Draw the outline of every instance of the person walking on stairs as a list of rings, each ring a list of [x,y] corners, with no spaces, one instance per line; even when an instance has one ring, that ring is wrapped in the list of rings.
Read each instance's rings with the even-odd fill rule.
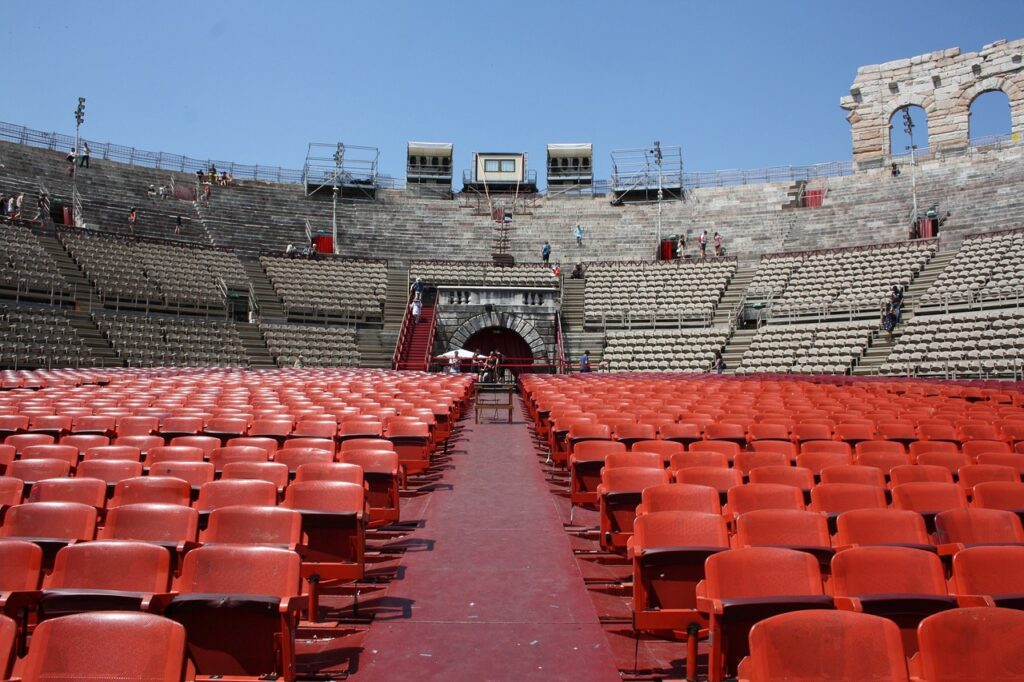
[[[582,247],[583,243],[584,229],[580,224],[577,224],[574,231],[575,240],[576,238],[577,247]]]
[[[542,247],[541,252],[543,263],[548,266],[551,252],[551,248],[549,242],[545,241]]]

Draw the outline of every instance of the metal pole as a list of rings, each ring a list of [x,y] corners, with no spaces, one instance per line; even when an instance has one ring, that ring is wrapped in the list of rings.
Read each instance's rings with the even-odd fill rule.
[[[338,254],[338,241],[337,218],[337,205],[338,189],[336,181],[332,189],[332,249],[334,254]]]
[[[76,128],[75,149],[72,158],[72,169],[73,191],[71,213],[73,226],[78,227],[78,221],[77,208],[78,204],[77,181],[77,169],[79,166],[81,154],[80,130],[80,126],[84,120],[85,101],[85,97],[79,97],[77,106],[75,112]]]
[[[916,186],[916,146],[913,139],[913,129],[915,126],[911,118],[909,106],[906,106],[903,113],[905,131],[908,135],[910,139],[912,196],[912,201],[913,219],[916,227],[918,217],[918,206]]]

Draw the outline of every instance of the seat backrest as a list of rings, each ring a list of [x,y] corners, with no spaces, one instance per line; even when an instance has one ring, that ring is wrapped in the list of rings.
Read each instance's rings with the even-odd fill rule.
[[[340,463],[348,463],[360,466],[365,474],[380,474],[397,475],[399,464],[398,455],[392,451],[378,450],[356,450],[339,453]],[[303,469],[305,465],[301,465],[296,471],[296,480],[309,480],[317,476],[312,472],[318,469],[320,465],[314,465],[309,474],[303,474]]]
[[[711,486],[722,494],[736,486],[741,486],[743,482],[741,472],[735,469],[715,466],[696,466],[679,469],[675,474],[676,482],[681,483]]]
[[[906,464],[893,467],[889,473],[891,485],[899,485],[904,483],[917,482],[952,483],[954,478],[947,467],[925,464]]]
[[[975,486],[980,483],[995,481],[1014,483],[1020,483],[1020,476],[1015,467],[996,464],[971,464],[961,466],[957,473],[959,485],[970,493]]]
[[[954,555],[952,564],[954,593],[962,595],[1024,595],[1024,571],[1019,570],[1024,564],[1024,546],[1016,545],[983,545],[961,549]]]
[[[99,479],[82,477],[62,478],[46,479],[35,483],[32,487],[29,497],[29,502],[73,502],[85,504],[101,510],[105,505],[107,487],[105,481]]]
[[[208,456],[209,460],[214,466],[215,470],[219,471],[223,470],[224,466],[231,462],[265,462],[269,461],[269,456],[265,449],[254,446],[226,446],[216,448],[210,452]]]
[[[57,553],[53,571],[48,582],[48,588],[69,588],[124,591],[148,593],[166,592],[170,585],[170,553],[157,545],[127,540],[98,540],[63,547]]]
[[[308,463],[330,463],[335,461],[335,456],[333,450],[330,451],[317,448],[303,447],[305,448],[287,448],[280,450],[275,454],[274,461],[286,464],[290,472],[294,473],[302,465]]]
[[[612,468],[631,466],[660,469],[664,468],[663,457],[657,453],[639,452],[619,452],[608,454],[605,458],[605,467]]]
[[[941,452],[927,452],[917,456],[917,464],[944,467],[952,474],[956,473],[959,468],[970,463],[970,459],[963,453]]]
[[[375,450],[380,449],[394,451],[394,445],[391,441],[381,438],[358,438],[343,441],[340,445],[339,452],[343,453],[356,450],[363,450],[368,449]]]
[[[752,511],[763,509],[780,509],[803,510],[804,506],[803,492],[797,487],[788,485],[765,483],[749,483],[745,485],[734,486],[728,490],[726,512],[732,514],[742,514]]]
[[[255,506],[277,506],[277,486],[267,481],[250,479],[240,479],[228,480],[222,479],[205,483],[201,486],[195,508],[201,512],[208,512],[220,507],[236,505]]]
[[[667,471],[659,468],[654,469],[645,467],[628,466],[610,469],[606,467],[601,472],[601,489],[605,492],[640,492],[648,486],[663,484],[669,482]]]
[[[1024,529],[1018,516],[1014,512],[992,509],[973,508],[971,509],[952,509],[941,512],[935,516],[936,540],[939,544],[958,543],[969,545],[982,544],[1024,544]]]
[[[749,634],[750,654],[745,666],[747,673],[744,678],[759,682],[774,680],[885,680],[889,682],[905,682],[909,679],[899,627],[891,620],[879,616],[849,611],[810,610],[787,613],[765,619],[755,624]],[[849,647],[848,642],[858,642],[858,647]],[[863,651],[871,651],[871,656],[864,656]]]
[[[727,549],[729,545],[728,527],[722,515],[692,511],[657,511],[638,517],[633,526],[633,543],[634,551],[656,548],[698,547]]]
[[[349,482],[329,480],[313,480],[311,481],[294,482],[287,488],[282,506],[290,509],[310,511],[336,512],[340,513],[361,512],[364,508],[364,486]]]
[[[72,468],[76,467],[78,460],[78,448],[73,445],[45,444],[39,445],[31,445],[23,448],[21,452],[21,460],[48,459],[55,459],[67,461]]]
[[[837,531],[834,541],[835,546],[862,545],[930,545],[930,540],[923,518],[913,511],[882,508],[866,508],[850,510],[840,513],[836,520]]]
[[[587,440],[576,443],[573,448],[573,458],[576,460],[603,460],[608,455],[614,453],[625,453],[627,449],[626,445],[621,442],[609,440]]]
[[[717,490],[708,486],[676,483],[651,486],[644,489],[641,496],[641,505],[645,513],[653,513],[663,511],[690,511],[717,514],[721,513],[719,495]]]
[[[183,679],[185,672],[185,630],[183,626],[166,618],[146,613],[116,612],[96,612],[71,615],[40,622],[33,634],[32,644],[22,670],[23,680],[94,679],[121,679],[170,681]]]
[[[1024,612],[1012,609],[984,607],[971,607],[946,610],[925,618],[918,627],[918,639],[920,646],[919,660],[922,678],[931,682],[961,682],[965,680],[1024,680],[1024,660],[1019,643],[1024,640]]]
[[[26,483],[34,483],[41,480],[68,476],[70,472],[70,465],[66,460],[54,459],[31,459],[29,460],[16,460],[7,466],[5,475],[23,480]]]
[[[719,452],[697,451],[695,452],[683,452],[675,453],[670,456],[670,469],[673,471],[696,466],[726,468],[730,465],[726,455]]]
[[[42,538],[85,541],[94,539],[96,529],[97,511],[95,507],[75,502],[32,502],[13,506],[7,510],[3,524],[0,528],[0,536],[9,537]]]
[[[943,595],[948,594],[942,562],[935,553],[914,548],[894,546],[858,546],[836,553],[832,560],[832,587],[835,594],[842,596],[922,594]]]
[[[718,452],[724,454],[730,462],[741,452],[741,447],[737,443],[729,441],[713,440],[706,440],[704,441],[698,441],[690,444],[688,450],[694,452]]]
[[[853,483],[881,487],[885,487],[885,477],[881,469],[871,466],[847,464],[824,467],[820,472],[820,479],[822,483]]]
[[[235,446],[240,445],[260,447],[264,449],[271,455],[278,449],[278,443],[274,438],[268,437],[252,437],[240,436],[229,439],[226,444],[228,446]]]
[[[974,486],[973,495],[973,506],[977,508],[998,509],[1013,511],[1024,511],[1024,483],[994,481],[981,483]]]
[[[659,454],[666,461],[675,454],[685,452],[685,446],[681,443],[671,441],[647,439],[645,440],[639,440],[633,443],[630,449],[633,452],[651,452]]]
[[[175,504],[188,506],[191,501],[191,487],[187,481],[169,476],[142,476],[123,480],[117,483],[112,497],[108,504],[108,509],[126,504],[147,503]]]
[[[338,481],[353,483],[359,485],[363,485],[364,479],[364,472],[363,467],[357,464],[348,462],[311,462],[298,465],[295,482],[313,481],[317,480]]]
[[[794,550],[771,547],[746,547],[724,551],[708,557],[705,564],[706,577],[705,582],[706,596],[713,598],[736,598],[811,595],[823,595],[823,588],[818,561],[809,554]]]
[[[215,436],[201,435],[188,435],[186,436],[178,436],[171,439],[168,445],[173,446],[183,446],[196,447],[203,451],[204,457],[209,457],[210,453],[221,446],[221,440]]]
[[[826,548],[831,546],[827,520],[823,515],[813,512],[788,509],[764,509],[741,514],[736,521],[735,547],[760,546],[816,547]]]
[[[887,506],[884,488],[872,485],[849,483],[822,483],[811,489],[811,502],[808,508],[814,512],[839,513],[857,509],[879,509]]]
[[[157,543],[170,543],[193,542],[197,540],[198,514],[196,510],[181,504],[137,503],[114,507],[108,511],[104,526],[99,532],[99,540],[134,540]]]
[[[178,587],[184,593],[225,594],[240,594],[274,596],[283,598],[300,594],[300,571],[301,559],[296,552],[281,548],[223,544],[202,546],[186,554]]]
[[[123,460],[140,462],[142,458],[140,449],[136,447],[127,445],[102,445],[86,449],[83,455],[83,461],[98,460]]]
[[[289,478],[288,465],[278,462],[256,461],[233,461],[225,464],[221,475],[221,480],[233,480],[246,479],[270,481],[280,491],[287,485]]]
[[[277,507],[229,506],[216,509],[211,513],[207,529],[202,534],[203,544],[216,543],[245,544],[251,545],[294,546],[300,543],[302,535],[301,523],[302,519],[301,514],[293,510]]]
[[[96,459],[84,461],[78,465],[77,476],[100,479],[109,485],[115,484],[119,481],[124,479],[142,475],[143,467],[141,462],[125,460],[107,460]]]
[[[23,501],[24,482],[20,479],[9,476],[0,476],[0,509],[19,504]]]
[[[167,461],[183,462],[187,461],[202,462],[205,457],[205,453],[203,449],[195,446],[179,445],[173,445],[169,446],[159,446],[148,451],[146,458],[146,465],[151,466],[156,463]]]
[[[892,490],[893,507],[899,509],[907,509],[923,513],[932,513],[947,510],[967,507],[967,499],[962,489],[954,483],[912,482],[894,486]]]
[[[7,540],[0,543],[0,592],[35,590],[39,588],[41,576],[41,569],[43,553],[41,547],[26,540]]]
[[[909,455],[901,452],[891,452],[879,450],[867,450],[854,456],[854,464],[860,465],[877,467],[887,476],[893,467],[912,463]]]

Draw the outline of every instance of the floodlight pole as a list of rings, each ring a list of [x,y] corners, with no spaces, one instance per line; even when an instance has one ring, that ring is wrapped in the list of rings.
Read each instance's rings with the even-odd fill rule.
[[[72,179],[73,183],[72,212],[71,210],[73,226],[78,227],[78,222],[77,209],[79,202],[77,190],[77,169],[79,165],[81,153],[80,146],[80,127],[84,120],[85,98],[79,97],[77,106],[75,112],[76,128],[75,151],[72,157]]]
[[[342,143],[338,143],[336,151],[334,155],[335,169],[332,188],[332,252],[336,255],[338,251],[337,207],[337,202],[339,190],[338,181],[339,176],[344,154],[344,147]]]
[[[662,238],[662,211],[663,189],[662,160],[662,155],[660,147],[660,141],[654,141],[654,149],[655,161],[658,169],[657,218],[657,247],[660,253]]]
[[[909,148],[911,156],[911,178],[913,221],[916,227],[918,217],[918,206],[916,180],[916,146],[913,139],[913,129],[915,126],[911,118],[909,106],[903,108],[904,129],[910,139],[910,143]]]

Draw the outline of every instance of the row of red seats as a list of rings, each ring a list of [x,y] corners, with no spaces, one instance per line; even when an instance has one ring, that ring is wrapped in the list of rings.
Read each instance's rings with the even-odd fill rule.
[[[855,546],[834,554],[830,560],[807,551],[781,547],[730,548],[721,517],[693,512],[655,512],[641,517],[630,550],[634,573],[634,628],[655,633],[676,632],[688,639],[691,652],[696,653],[696,641],[703,634],[710,639],[709,677],[713,682],[737,673],[741,659],[747,654],[748,635],[758,622],[781,613],[811,609],[838,609],[886,617],[901,629],[902,649],[910,656],[918,651],[917,628],[931,614],[960,607],[993,606],[1024,608],[1024,582],[1016,568],[1024,558],[1024,546],[980,546],[961,549],[952,559],[952,578],[947,580],[941,559],[933,552],[903,546]],[[688,664],[695,656],[687,655]]]
[[[738,682],[774,682],[778,680],[886,680],[892,682],[962,682],[966,680],[1024,680],[1024,662],[1019,655],[1019,642],[1024,640],[1024,613],[1009,609],[986,607],[968,607],[939,612],[923,619],[917,627],[918,652],[908,659],[896,624],[888,619],[863,613],[841,611],[807,610],[772,616],[752,626],[749,638],[750,655],[739,664]]]
[[[169,552],[158,544],[130,541],[97,541],[70,545],[58,550],[52,574],[41,576],[39,569],[44,553],[37,543],[8,540],[0,543],[0,565],[4,618],[0,623],[0,657],[4,640],[13,644],[9,650],[28,648],[28,656],[13,667],[26,679],[183,679],[187,653],[189,678],[197,675],[295,680],[295,633],[300,617],[309,607],[309,598],[302,593],[302,561],[298,553],[282,547],[215,543],[192,549],[183,558],[179,576],[173,579]],[[68,618],[95,623],[137,623],[149,634],[170,633],[170,637],[116,652],[92,638],[52,640],[53,633],[62,633]],[[152,616],[144,619],[141,614],[160,614],[179,626],[156,626]],[[152,652],[154,644],[172,655],[153,654],[137,661],[132,657],[141,651]],[[63,668],[75,661],[92,666],[87,669]],[[94,660],[93,652],[106,652],[107,660]],[[91,643],[93,655],[80,649]],[[62,647],[60,654],[48,650],[54,645]],[[125,643],[115,636],[110,642]],[[5,661],[9,670],[12,656]]]

